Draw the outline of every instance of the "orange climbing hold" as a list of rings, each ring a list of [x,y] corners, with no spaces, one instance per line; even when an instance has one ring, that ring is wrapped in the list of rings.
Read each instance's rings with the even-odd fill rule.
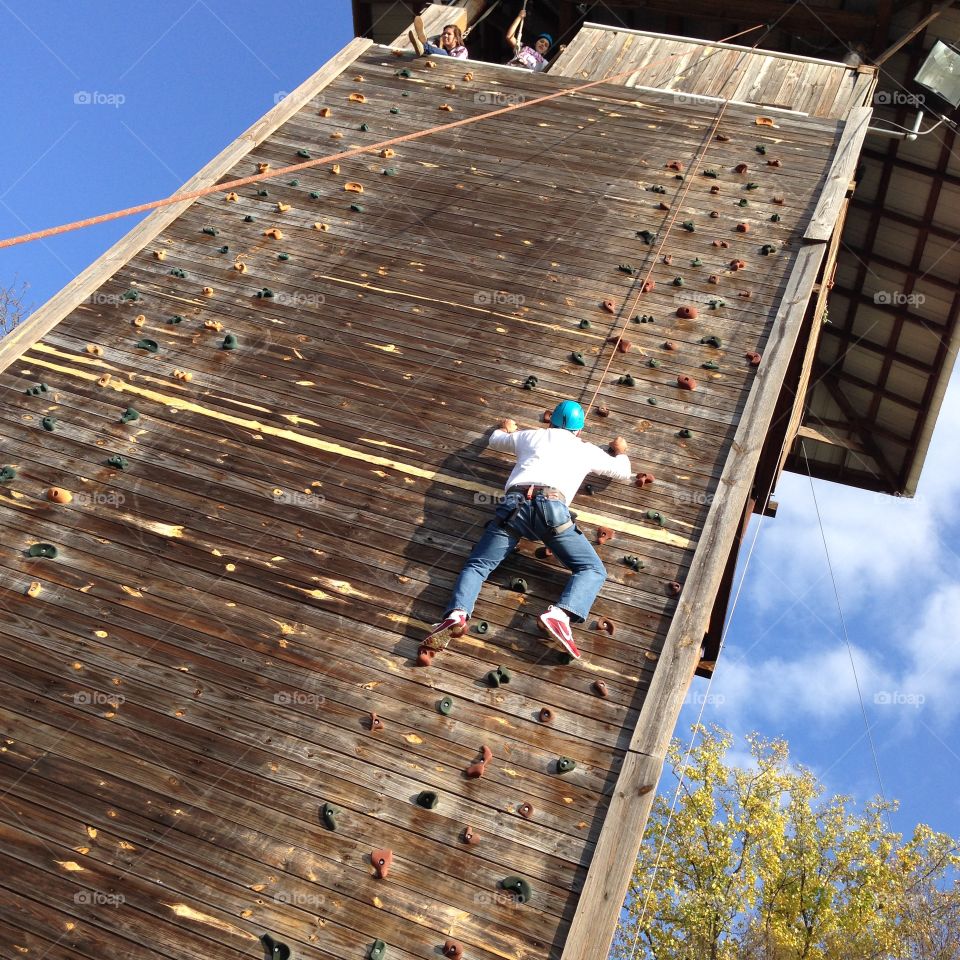
[[[383,720],[374,712],[371,712],[369,719],[369,729],[374,733],[378,733],[383,731],[385,727]]]
[[[598,544],[603,545],[614,538],[614,532],[612,529],[604,527],[598,527],[596,537]]]
[[[201,291],[203,295],[208,297],[213,296],[215,292],[213,287],[204,287]]]
[[[696,319],[698,316],[698,309],[692,306],[679,306],[676,312],[677,316],[683,319]]]
[[[248,269],[247,264],[243,262],[238,262],[234,264],[234,270],[240,273],[246,273]]]
[[[747,265],[745,261],[741,259],[735,259],[730,262],[730,269],[733,271],[738,271],[746,268]]]
[[[390,148],[385,148],[380,151],[379,156],[384,159],[390,159],[396,156],[396,154],[394,150]]]
[[[257,169],[259,173],[263,173],[267,172],[270,168],[270,162],[257,162]]]
[[[380,849],[372,851],[371,856],[371,862],[375,870],[378,879],[386,879],[393,862],[393,855],[391,849]]]
[[[656,285],[654,279],[647,279],[643,281],[641,291],[645,293],[654,291]]]
[[[760,365],[762,358],[761,353],[754,351],[745,353],[745,357],[749,362],[751,366],[756,367]]]
[[[417,666],[427,667],[431,666],[437,651],[427,647],[421,646],[418,651],[416,662]]]
[[[737,224],[736,230],[741,233],[745,233],[749,232],[750,228],[749,223],[742,222]]]
[[[283,234],[281,230],[277,228],[270,228],[262,232],[264,236],[272,239],[279,240],[283,238]]]
[[[460,943],[452,940],[446,940],[442,949],[442,951],[444,956],[453,960],[459,960],[462,958],[464,949]]]
[[[344,184],[344,191],[360,194],[364,193],[364,188],[361,183],[353,182],[348,182]]]
[[[362,104],[367,102],[367,98],[363,94],[354,92],[349,95],[348,100],[351,102],[360,103]]]
[[[73,501],[73,496],[71,492],[62,488],[51,487],[46,492],[46,497],[48,501],[59,504],[68,504]]]
[[[332,114],[332,110],[328,107],[323,107],[318,111],[319,115],[324,118],[329,118]]]
[[[616,314],[616,306],[612,300],[606,300],[601,303],[602,309],[612,314]]]
[[[694,391],[697,387],[697,383],[695,379],[687,375],[680,375],[677,379],[678,386],[683,389]]]

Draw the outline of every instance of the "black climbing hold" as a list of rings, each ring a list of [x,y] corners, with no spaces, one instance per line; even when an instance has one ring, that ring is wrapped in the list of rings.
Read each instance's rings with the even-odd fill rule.
[[[320,816],[324,826],[331,831],[337,831],[336,817],[339,812],[335,807],[328,803],[324,803],[320,809]]]
[[[758,189],[759,189],[759,184],[754,182],[750,182],[745,185],[744,189],[748,191],[752,191]]]
[[[576,365],[585,366],[586,362],[583,357],[582,353],[577,352],[573,352],[570,356],[570,360]]]
[[[780,214],[775,213],[769,218],[771,222],[777,223],[780,222],[782,218]]]
[[[657,194],[666,194],[666,188],[660,185],[647,186],[646,191],[651,192]]]
[[[748,202],[745,198],[741,198],[738,202],[738,206],[741,207],[746,207],[748,206]]]
[[[691,267],[698,267],[703,265],[703,261],[698,257],[691,260]]]
[[[767,148],[764,144],[759,144],[754,148],[758,154],[765,155],[767,152]]]
[[[719,364],[714,361],[707,361],[702,364],[702,369],[713,370],[719,370],[720,368]]]
[[[651,245],[656,238],[656,235],[652,232],[648,230],[644,230],[636,232],[636,237],[642,239],[647,245]]]
[[[354,203],[349,206],[351,211],[359,213],[363,213],[364,209],[362,205]]]
[[[625,564],[636,572],[643,568],[644,564],[640,557],[629,555],[622,558]]]
[[[681,223],[681,227],[685,230],[689,232],[695,232],[695,225],[693,221],[685,221]]]
[[[703,174],[704,177],[712,179],[719,179],[719,173],[715,170],[710,170],[705,170]]]
[[[257,298],[273,298],[275,295],[271,289],[267,288],[263,288],[255,294]]]
[[[365,122],[359,126],[359,130],[362,132],[369,132],[370,128],[368,124]]]
[[[528,585],[525,579],[517,577],[512,579],[510,585],[510,589],[516,592],[522,593],[526,593],[528,589]]]
[[[677,276],[673,279],[672,284],[673,286],[680,287],[684,285],[684,280],[681,276]]]
[[[411,78],[412,74],[410,70],[406,68],[403,68],[394,75],[399,78]]]
[[[48,392],[48,388],[46,384],[40,383],[25,389],[25,394],[35,396]]]
[[[289,946],[282,942],[276,941],[268,934],[263,934],[259,938],[262,945],[269,955],[269,960],[289,960],[291,953]]]
[[[140,415],[138,411],[132,407],[128,407],[120,417],[120,422],[125,423],[129,423],[137,421]]]
[[[216,227],[207,227],[202,228],[201,232],[206,235],[212,236],[216,236],[219,234],[219,230]]]
[[[451,714],[453,707],[453,701],[451,697],[447,696],[441,699],[438,703],[437,708],[440,713],[445,716],[449,716]]]
[[[229,247],[230,246],[224,245],[218,248],[218,252],[222,254],[225,254],[229,252]]]
[[[399,171],[397,167],[389,167],[382,170],[382,175],[387,176],[394,176],[398,175]]]
[[[238,339],[236,335],[232,334],[226,334],[222,343],[222,349],[227,350],[233,350],[237,348],[238,344]]]
[[[489,624],[485,621],[480,620],[474,627],[475,632],[481,635],[483,635],[487,633],[489,629]]]
[[[652,368],[656,368],[660,366],[660,361],[655,358],[650,358],[647,362],[647,366]]]
[[[261,189],[256,192],[256,197],[267,197],[270,195],[266,189]]]
[[[157,342],[148,338],[142,338],[135,344],[136,348],[142,349],[154,354],[158,351],[159,347]]]
[[[15,479],[17,474],[15,468],[8,465],[6,465],[0,469],[0,483],[8,483]]]
[[[653,510],[648,510],[646,513],[646,519],[656,522],[661,526],[665,526],[665,520],[663,516],[660,512]]]
[[[277,255],[277,260],[285,262],[290,260],[290,256],[287,252],[282,252]]]
[[[438,803],[438,795],[433,791],[423,791],[416,797],[416,804],[426,809],[433,809],[437,807]]]
[[[655,322],[655,317],[652,315],[640,315],[634,318],[634,322],[645,323],[651,323]]]
[[[495,670],[490,671],[485,678],[488,685],[492,687],[497,687],[510,682],[511,678],[510,672],[502,666],[498,666]]]
[[[386,953],[386,945],[384,941],[376,939],[369,949],[368,960],[384,960]]]
[[[618,378],[618,384],[629,387],[635,387],[635,379],[628,373]]]
[[[564,774],[570,772],[576,768],[576,762],[570,758],[564,757],[560,757],[557,762],[557,772],[560,774]]]
[[[684,174],[678,173],[674,176],[675,181],[676,180],[683,181],[685,178]]]
[[[766,244],[761,249],[761,254],[768,256],[774,253],[776,253],[777,249],[774,245]]]
[[[619,271],[629,275],[632,275],[637,272],[630,264],[623,263],[618,265],[618,269]]]
[[[715,335],[712,335],[701,338],[700,343],[717,348],[721,347],[722,343],[721,339]]]
[[[316,200],[321,199],[321,195],[320,193],[315,191],[311,191],[309,195],[310,198]]]
[[[685,439],[689,439],[693,437],[692,431],[688,428],[683,428],[678,431],[678,436]]]
[[[294,178],[296,179],[289,180],[287,185],[294,187],[298,187],[300,182],[299,179]]]
[[[168,271],[169,275],[182,279],[185,279],[187,276],[186,272],[179,268],[174,268]]]
[[[652,397],[648,397],[646,402],[650,405],[654,405],[654,406],[658,405],[658,401],[656,398]]]
[[[52,432],[55,430],[57,421],[54,417],[49,416],[42,418],[41,425],[46,431]]]
[[[121,295],[121,300],[138,301],[142,299],[142,296],[140,292],[134,289],[130,289]]]
[[[578,325],[580,329],[589,329],[591,326],[591,321],[587,319],[582,319]]]
[[[125,470],[129,465],[129,461],[125,458],[119,455],[113,455],[107,459],[106,464],[117,469]]]
[[[183,322],[185,318],[180,315],[174,315],[166,319],[166,323],[172,325],[179,324]]]
[[[501,881],[501,887],[513,893],[518,903],[529,903],[532,893],[530,883],[523,878],[518,876],[508,876]]]
[[[535,375],[530,375],[525,381],[523,385],[523,389],[528,390],[532,390],[537,387],[538,379]]]
[[[47,543],[34,543],[27,549],[27,555],[32,558],[56,559],[58,555],[58,550],[54,545]]]
[[[243,221],[249,223],[255,222],[255,218],[251,215],[248,215],[244,216]]]

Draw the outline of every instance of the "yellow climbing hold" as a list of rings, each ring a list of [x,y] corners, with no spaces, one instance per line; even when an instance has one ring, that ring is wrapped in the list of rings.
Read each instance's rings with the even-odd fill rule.
[[[353,78],[355,82],[364,82],[364,79],[363,75],[358,74]]]
[[[263,236],[277,240],[283,239],[282,231],[277,228],[271,228],[264,231]]]
[[[324,107],[319,110],[319,116],[326,118],[330,117],[333,113],[329,107]]]
[[[215,320],[206,320],[203,324],[204,328],[209,330],[213,330],[219,332],[223,331],[223,323],[219,321]]]
[[[365,191],[363,187],[360,183],[352,182],[347,182],[344,186],[344,191],[361,194]]]
[[[341,170],[340,164],[334,164],[330,169],[330,173],[333,175],[339,175]]]
[[[94,344],[87,344],[85,348],[86,353],[95,356],[101,356],[103,352],[102,347],[98,345]]]
[[[141,314],[134,317],[132,321],[132,324],[137,327],[143,326],[146,321],[145,315]]]
[[[437,108],[441,111],[450,112],[454,109],[448,104],[443,104]]]
[[[156,250],[153,254],[155,259],[162,261],[166,258],[166,250]]]
[[[452,83],[449,83],[445,85],[445,89],[449,91],[455,91],[456,89],[456,85]]]
[[[362,94],[354,92],[349,95],[348,99],[350,102],[361,103],[367,103],[366,97]]]
[[[263,173],[267,172],[270,168],[270,162],[257,162],[257,169],[259,173]]]
[[[230,192],[225,197],[226,201],[231,202],[238,202],[239,198],[238,194],[234,192]]]
[[[330,139],[336,139],[334,140],[342,139],[343,133],[339,131],[335,131],[330,134]]]
[[[281,213],[285,212],[291,209],[291,205],[281,202],[277,202],[277,211]]]
[[[213,296],[215,291],[214,292],[214,288],[208,286],[202,289],[202,294],[206,296]]]
[[[326,233],[329,229],[329,225],[325,223],[317,222],[313,225],[315,229]]]
[[[389,148],[385,148],[380,151],[380,157],[384,159],[390,159],[396,156],[394,149]]]
[[[105,374],[99,378],[97,382],[99,387],[105,387],[109,385],[111,381],[111,374]]]
[[[241,262],[234,263],[234,268],[237,272],[242,273],[246,273],[248,268],[245,263]]]
[[[436,69],[437,65],[434,61],[427,60],[424,65],[429,69]]]
[[[192,374],[191,372],[179,369],[175,369],[173,372],[173,377],[184,382],[188,382],[192,381]]]
[[[26,589],[26,595],[35,598],[41,593],[42,587],[40,583],[36,581],[32,581]]]
[[[463,80],[468,82],[473,80],[474,78],[473,74],[470,71],[463,76]]]

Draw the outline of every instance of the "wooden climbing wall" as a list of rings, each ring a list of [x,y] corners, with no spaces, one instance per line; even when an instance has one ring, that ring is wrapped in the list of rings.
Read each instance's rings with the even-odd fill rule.
[[[453,937],[470,960],[560,958],[621,767],[689,568],[757,371],[745,354],[765,350],[789,284],[796,291],[802,241],[841,141],[842,123],[778,116],[758,127],[756,111],[731,107],[712,142],[714,107],[607,86],[396,146],[395,156],[362,155],[200,199],[163,226],[143,229],[86,280],[81,304],[22,332],[2,360],[5,395],[0,461],[16,474],[0,485],[2,789],[0,938],[5,954],[54,958],[261,957],[264,932],[290,945],[295,957],[354,960],[382,939],[390,960],[431,959]],[[440,613],[458,568],[481,531],[510,462],[483,449],[482,431],[504,414],[532,427],[561,397],[589,398],[596,385],[609,417],[590,416],[589,440],[627,436],[635,469],[656,475],[651,487],[597,483],[576,502],[587,535],[608,527],[615,536],[600,549],[611,575],[593,611],[616,631],[580,630],[583,662],[566,667],[536,633],[534,618],[560,591],[563,573],[528,544],[485,587],[476,614],[490,629],[463,637],[429,670],[414,666],[419,638]],[[475,63],[400,60],[362,44],[301,90],[282,123],[209,176],[225,181],[420,130],[562,89],[570,81]],[[655,249],[637,234],[658,235],[682,188],[690,187],[650,293],[636,298]],[[530,882],[531,901],[519,905],[499,884],[512,874]],[[376,879],[369,855],[387,847],[395,858],[387,879]],[[480,780],[463,776],[485,744],[494,755]],[[669,163],[689,164],[707,146],[703,169],[688,183]],[[513,674],[510,684],[491,689],[483,678],[499,665]],[[632,346],[603,371],[619,331]],[[28,557],[36,543],[56,547],[56,557]],[[434,810],[416,805],[422,790],[438,794]],[[69,490],[71,503],[50,502],[49,488]],[[574,771],[558,774],[558,757],[574,759]],[[802,302],[813,281],[804,265]]]

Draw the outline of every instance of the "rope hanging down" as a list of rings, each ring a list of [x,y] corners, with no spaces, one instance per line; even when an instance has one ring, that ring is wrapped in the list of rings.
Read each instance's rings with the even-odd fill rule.
[[[483,22],[500,4],[503,0],[494,0],[494,1],[473,24],[468,25],[462,34],[464,41],[468,38],[473,30]]]
[[[619,73],[518,103],[513,103],[479,115],[436,126],[386,140],[364,147],[360,147],[238,179],[179,194],[100,215],[1,240],[1,249],[61,234],[214,194],[230,192],[239,187],[365,154],[376,152],[396,144],[418,140],[433,134],[469,125],[567,96],[627,77],[637,72],[637,68],[632,67]],[[727,42],[762,28],[761,24],[716,42]],[[662,63],[676,58],[680,54],[672,54],[657,62]],[[643,70],[657,64],[646,64]]]

